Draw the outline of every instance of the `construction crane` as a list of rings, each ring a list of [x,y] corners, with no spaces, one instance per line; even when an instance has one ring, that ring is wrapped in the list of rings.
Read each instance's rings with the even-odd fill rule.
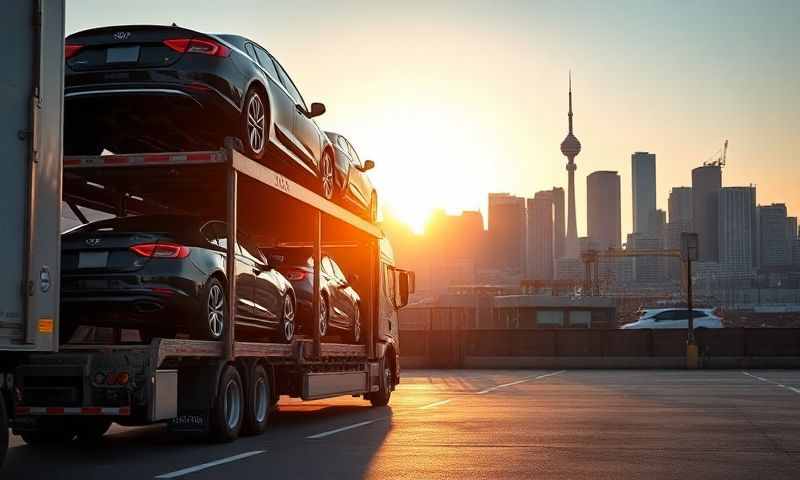
[[[721,168],[725,166],[726,162],[727,151],[728,145],[728,141],[726,138],[724,145],[722,149],[717,151],[708,161],[704,162],[703,166],[718,166]]]

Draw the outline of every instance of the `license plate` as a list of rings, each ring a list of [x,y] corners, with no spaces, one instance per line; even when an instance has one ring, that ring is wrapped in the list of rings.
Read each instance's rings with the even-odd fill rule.
[[[103,268],[107,266],[108,256],[108,251],[102,251],[100,252],[80,252],[79,257],[78,268]]]
[[[138,46],[132,46],[130,47],[124,47],[108,48],[106,52],[106,63],[133,63],[138,62],[140,47]]]

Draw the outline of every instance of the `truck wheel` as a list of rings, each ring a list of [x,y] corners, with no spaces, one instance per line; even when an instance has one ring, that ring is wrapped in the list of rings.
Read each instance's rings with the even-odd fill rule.
[[[77,439],[82,442],[89,443],[97,442],[103,437],[110,427],[112,423],[111,419],[99,418],[90,418],[85,420],[84,420],[76,426],[77,435]]]
[[[211,440],[217,442],[232,442],[238,437],[242,427],[244,406],[244,396],[241,377],[236,369],[228,364],[223,370],[211,415]]]
[[[256,365],[254,369],[252,385],[248,385],[246,403],[245,416],[243,429],[247,434],[252,435],[262,434],[266,429],[271,408],[272,398],[269,378],[265,369],[262,365]]]
[[[383,366],[383,374],[380,389],[376,392],[372,392],[368,395],[368,399],[373,406],[385,406],[389,403],[392,391],[394,387],[393,384],[393,375],[388,361],[385,356],[381,363],[382,368]]]
[[[2,468],[9,444],[9,437],[8,418],[6,414],[5,400],[2,394],[0,394],[0,468]]]
[[[197,340],[219,340],[223,338],[227,313],[227,301],[224,287],[220,281],[215,277],[211,277],[208,281],[201,300],[202,304],[201,313],[195,321],[190,323],[191,337]]]

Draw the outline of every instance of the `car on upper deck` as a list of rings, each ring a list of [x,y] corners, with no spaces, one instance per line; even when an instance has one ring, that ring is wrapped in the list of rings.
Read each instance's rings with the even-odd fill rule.
[[[641,310],[637,321],[623,325],[621,329],[687,329],[690,311],[686,308],[653,308]],[[723,328],[722,319],[717,309],[709,308],[696,308],[691,311],[695,329],[710,328],[716,329]]]
[[[334,147],[334,161],[336,190],[340,196],[340,201],[347,206],[351,206],[366,219],[374,223],[378,216],[378,194],[366,172],[374,168],[376,163],[372,160],[362,161],[352,143],[343,135],[332,132],[325,132]]]
[[[98,155],[104,150],[120,154],[220,149],[226,136],[241,139],[243,153],[280,171],[301,183],[309,183],[329,200],[334,197],[333,146],[314,119],[326,111],[322,103],[307,104],[296,85],[276,58],[255,42],[237,35],[203,33],[177,26],[125,25],[89,29],[69,35],[65,42],[65,155]]]

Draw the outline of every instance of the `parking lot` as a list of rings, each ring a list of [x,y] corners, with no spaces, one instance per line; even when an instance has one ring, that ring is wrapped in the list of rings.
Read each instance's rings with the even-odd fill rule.
[[[800,464],[800,371],[673,371],[511,370],[507,371],[431,370],[407,370],[388,408],[371,408],[361,399],[348,397],[305,403],[284,399],[268,433],[219,446],[165,433],[163,426],[127,428],[117,426],[96,446],[71,445],[33,449],[14,436],[5,469],[0,474],[3,479],[102,479],[185,478],[189,479],[338,478],[652,478],[797,478]]]

